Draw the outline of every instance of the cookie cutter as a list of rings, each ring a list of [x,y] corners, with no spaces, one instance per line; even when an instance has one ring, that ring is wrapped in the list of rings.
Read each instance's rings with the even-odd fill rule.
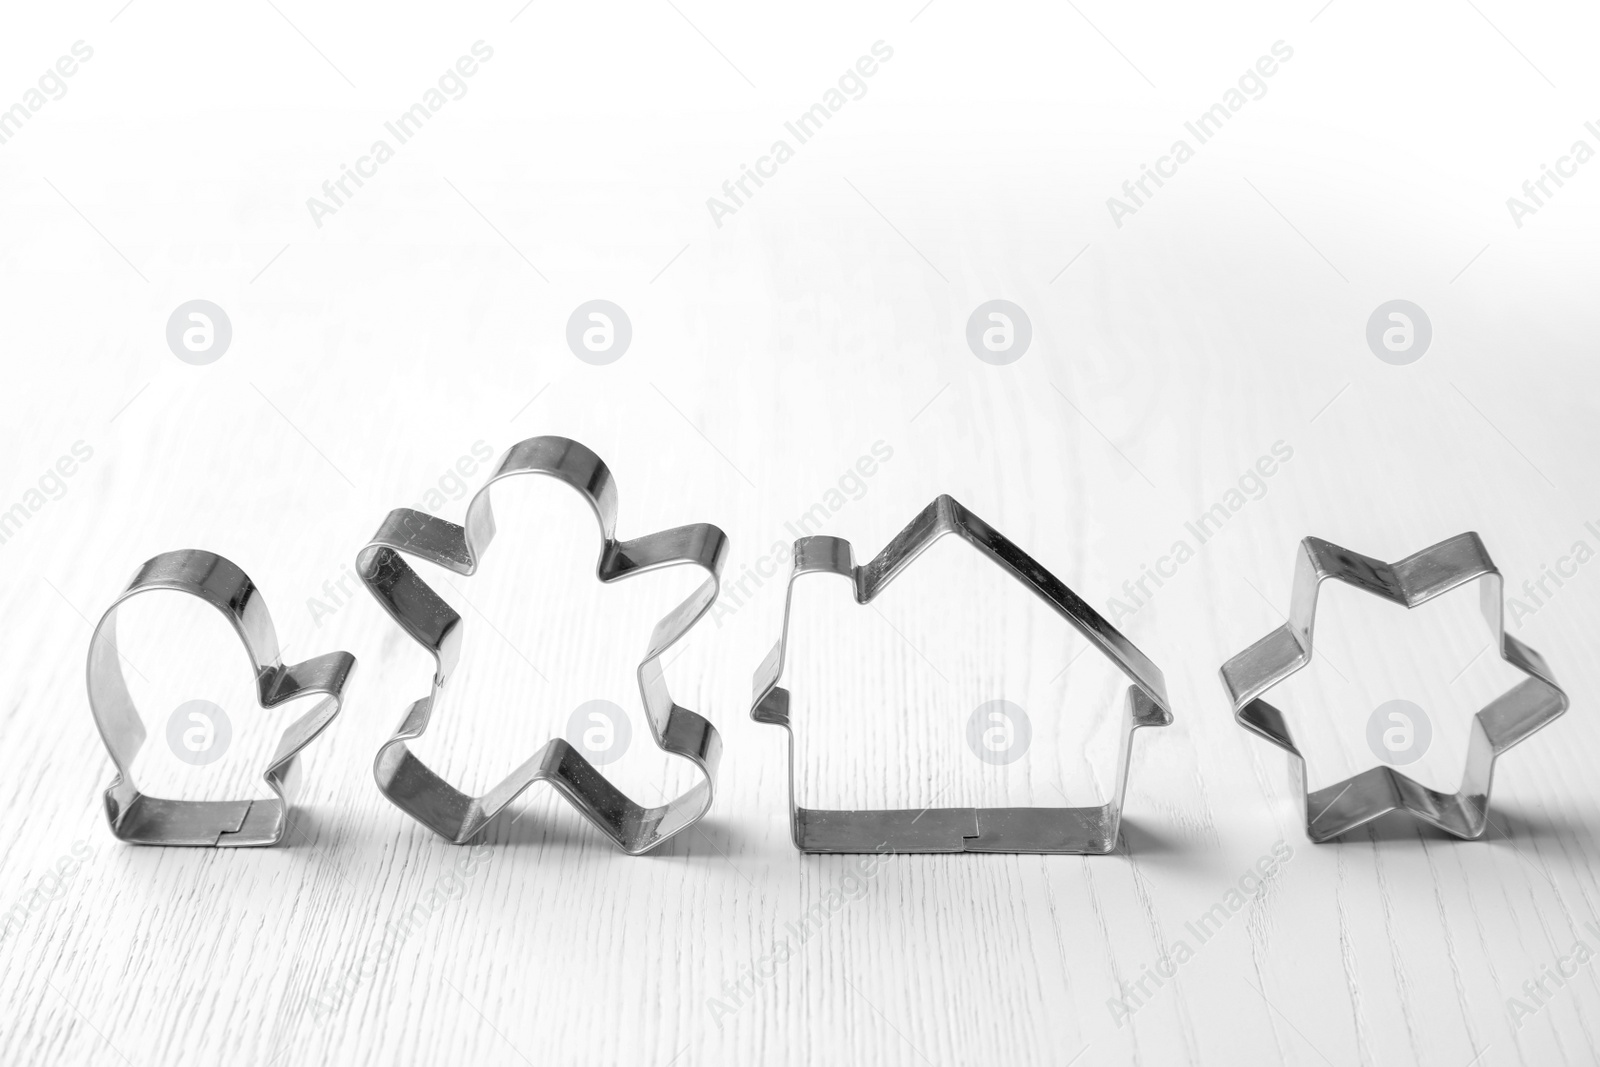
[[[726,534],[713,524],[691,524],[625,541],[614,539],[619,494],[609,469],[591,449],[565,438],[544,435],[516,443],[499,458],[492,474],[469,502],[464,527],[410,508],[393,509],[357,558],[357,572],[368,589],[401,627],[433,655],[436,665],[431,694],[411,704],[395,734],[380,749],[373,764],[378,787],[392,803],[435,832],[456,844],[472,843],[520,793],[536,782],[548,781],[590,822],[629,855],[646,853],[698,821],[710,807],[722,743],[710,721],[672,701],[660,661],[661,655],[687,633],[716,600],[727,547]],[[709,572],[707,580],[655,626],[637,675],[647,719],[658,748],[691,761],[702,779],[686,792],[657,806],[641,806],[615,787],[568,740],[554,738],[480,798],[459,791],[415,756],[405,742],[422,735],[461,652],[463,618],[414,573],[402,556],[413,556],[469,576],[497,532],[488,491],[499,480],[525,474],[551,476],[580,492],[593,508],[603,537],[596,575],[604,583],[671,565],[693,564]]]
[[[274,626],[259,589],[239,567],[220,555],[200,549],[164,552],[143,564],[100,620],[92,636],[87,665],[88,698],[96,724],[118,772],[103,797],[110,826],[117,839],[134,844],[218,847],[267,846],[279,843],[287,831],[289,810],[300,785],[298,753],[330,723],[340,709],[343,691],[356,662],[350,653],[336,650],[290,666],[282,664]],[[255,673],[259,702],[269,709],[293,698],[321,693],[324,698],[286,728],[264,776],[276,799],[228,801],[190,801],[159,798],[140,793],[132,774],[132,764],[147,735],[126,685],[116,644],[117,615],[121,605],[131,597],[154,590],[172,590],[198,597],[223,613],[242,641]]]
[[[794,563],[786,595],[782,636],[754,674],[753,720],[783,727],[788,734],[791,835],[797,850],[813,853],[947,853],[951,852],[1107,854],[1115,848],[1125,794],[1133,732],[1141,727],[1170,725],[1172,717],[1162,672],[1114,627],[1034,559],[949,495],[941,495],[926,507],[867,564],[855,566],[850,541],[825,534],[803,537],[794,543]],[[807,573],[835,574],[851,581],[856,602],[865,606],[922,552],[947,533],[960,536],[1029,588],[1121,669],[1131,682],[1124,703],[1114,794],[1106,805],[1082,807],[968,807],[871,810],[807,809],[796,803],[794,740],[790,717],[790,692],[779,686],[785,660],[794,582]]]
[[[1303,799],[1307,835],[1315,843],[1324,843],[1389,812],[1400,809],[1461,839],[1478,839],[1486,829],[1494,762],[1504,751],[1563,714],[1569,701],[1538,653],[1504,631],[1502,579],[1478,534],[1470,532],[1450,538],[1390,565],[1313,536],[1300,542],[1288,621],[1222,665],[1221,677],[1239,724],[1290,753],[1291,786]],[[1281,711],[1261,698],[1264,693],[1311,662],[1318,589],[1330,577],[1411,609],[1480,577],[1480,611],[1499,645],[1502,659],[1529,676],[1475,714],[1461,786],[1454,794],[1435,791],[1386,764],[1312,792],[1308,791],[1304,757],[1296,747]]]

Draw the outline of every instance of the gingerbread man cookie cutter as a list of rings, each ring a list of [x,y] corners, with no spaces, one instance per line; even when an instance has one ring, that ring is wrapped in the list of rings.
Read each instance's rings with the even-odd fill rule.
[[[590,448],[566,438],[547,436],[522,441],[504,452],[484,486],[471,498],[463,526],[406,507],[392,511],[357,558],[357,572],[371,593],[408,634],[432,653],[436,666],[431,693],[410,705],[393,737],[380,748],[374,766],[378,787],[392,803],[446,839],[461,845],[475,840],[518,795],[538,781],[548,781],[590,822],[629,855],[646,853],[696,823],[710,807],[721,749],[720,735],[706,718],[673,702],[660,659],[706,613],[717,597],[728,538],[718,527],[700,522],[620,542],[615,536],[619,492],[608,468]],[[686,792],[659,805],[641,805],[616,788],[567,740],[554,737],[482,797],[463,793],[422,762],[406,744],[426,730],[460,656],[464,620],[405,563],[410,555],[463,575],[472,575],[497,530],[488,492],[497,481],[529,473],[563,481],[586,498],[599,521],[602,542],[596,575],[604,583],[672,565],[695,565],[708,572],[706,581],[656,625],[636,674],[652,736],[660,749],[691,761],[702,779]]]

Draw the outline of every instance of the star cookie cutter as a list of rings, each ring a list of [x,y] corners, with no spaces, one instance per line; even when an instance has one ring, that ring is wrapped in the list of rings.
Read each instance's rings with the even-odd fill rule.
[[[1542,656],[1503,630],[1502,578],[1478,534],[1468,531],[1390,565],[1311,536],[1300,542],[1289,621],[1222,665],[1220,674],[1240,725],[1285,749],[1291,756],[1291,785],[1303,798],[1308,837],[1315,843],[1326,842],[1389,812],[1401,809],[1461,839],[1477,839],[1486,829],[1494,762],[1501,753],[1563,714],[1569,698],[1555,682]],[[1480,610],[1499,644],[1502,658],[1529,676],[1476,713],[1461,785],[1455,794],[1433,791],[1389,765],[1378,766],[1332,785],[1308,793],[1304,758],[1295,745],[1281,711],[1260,698],[1265,692],[1308,664],[1312,658],[1315,611],[1320,584],[1331,577],[1410,609],[1481,577]]]
[[[373,767],[379,788],[393,804],[454,844],[471,843],[525,788],[546,780],[598,829],[631,856],[648,852],[698,821],[710,807],[721,749],[720,736],[708,720],[672,701],[659,658],[698,621],[716,600],[728,539],[719,527],[700,522],[621,542],[615,539],[618,492],[610,471],[596,454],[576,441],[546,435],[525,440],[505,451],[484,486],[470,499],[464,527],[407,507],[393,510],[357,558],[357,571],[367,588],[402,628],[434,655],[436,667],[431,694],[411,704],[394,736],[380,748]],[[557,736],[480,798],[462,793],[419,760],[405,743],[425,732],[437,701],[460,657],[463,619],[408,566],[404,554],[471,576],[497,531],[488,493],[496,481],[523,474],[549,475],[579,491],[593,507],[603,536],[596,576],[605,583],[669,565],[694,564],[708,572],[708,579],[656,625],[637,674],[646,715],[656,746],[693,763],[703,779],[685,793],[653,808],[640,805],[616,788],[570,743]]]
[[[290,808],[300,783],[298,755],[338,714],[345,686],[356,662],[350,653],[336,650],[290,666],[282,665],[274,627],[262,596],[245,572],[224,557],[201,549],[164,552],[143,564],[94,629],[87,664],[88,698],[97,727],[118,771],[103,798],[112,831],[119,840],[136,844],[218,847],[267,846],[279,843],[286,833]],[[261,706],[269,709],[293,698],[320,693],[324,698],[288,726],[263,777],[277,798],[234,801],[183,801],[141,794],[132,777],[132,764],[147,735],[126,685],[115,643],[118,608],[131,597],[154,590],[171,590],[197,596],[223,613],[241,639],[254,671]]]
[[[753,720],[784,727],[789,736],[789,798],[792,840],[799,851],[814,853],[947,853],[951,852],[1107,854],[1116,844],[1126,787],[1132,736],[1140,727],[1168,725],[1173,721],[1162,672],[1103,617],[1016,545],[948,495],[941,495],[919,513],[870,563],[856,567],[850,541],[823,535],[802,537],[794,544],[794,563],[786,596],[782,636],[754,674]],[[894,810],[830,810],[801,808],[796,802],[793,732],[789,715],[790,692],[778,685],[784,666],[794,583],[802,574],[835,574],[851,581],[857,604],[866,605],[922,552],[945,534],[957,534],[1029,588],[1120,668],[1131,682],[1124,703],[1114,794],[1106,805],[1083,807],[934,808]]]

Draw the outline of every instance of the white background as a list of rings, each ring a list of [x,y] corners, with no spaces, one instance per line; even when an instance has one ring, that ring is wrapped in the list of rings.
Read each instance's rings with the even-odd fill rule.
[[[112,3],[12,8],[0,33],[0,106],[10,107],[80,39],[94,54],[0,149],[0,302],[6,376],[0,507],[28,513],[0,550],[0,907],[23,909],[0,943],[0,1059],[7,1063],[1323,1063],[1593,1063],[1600,975],[1572,951],[1600,952],[1593,705],[1600,566],[1590,561],[1536,605],[1522,589],[1582,542],[1600,550],[1593,280],[1600,161],[1581,168],[1518,228],[1505,204],[1600,119],[1591,12],[1508,2],[1153,5],[669,5],[324,6]],[[487,859],[378,967],[371,952],[463,856],[381,798],[369,765],[433,666],[345,576],[383,514],[439,488],[457,522],[484,469],[457,481],[457,459],[538,434],[567,434],[597,450],[618,477],[622,536],[707,520],[731,535],[727,579],[749,575],[877,441],[893,451],[827,521],[865,559],[940,491],[957,496],[1102,610],[1281,441],[1294,455],[1121,628],[1165,670],[1177,722],[1136,739],[1122,846],[1112,857],[926,856],[891,860],[781,964],[773,944],[840,884],[852,859],[799,856],[789,842],[784,734],[749,721],[750,675],[778,635],[784,578],[745,581],[748,604],[701,623],[666,670],[678,700],[715,721],[727,745],[716,804],[705,821],[647,858],[625,858],[544,789],[489,833]],[[1313,847],[1285,778],[1286,757],[1233,723],[1216,668],[1282,620],[1298,539],[1309,534],[1393,560],[1467,529],[1479,530],[1525,611],[1507,625],[1548,658],[1573,710],[1500,761],[1487,837],[1460,843],[1399,817]],[[792,683],[802,799],[822,807],[1095,803],[1109,787],[1118,681],[1057,618],[959,544],[944,542],[867,610],[821,578],[799,588]],[[290,660],[344,647],[360,660],[344,712],[309,750],[292,841],[274,850],[138,849],[112,839],[99,799],[113,773],[87,708],[82,672],[91,626],[143,559],[182,546],[221,551],[258,581]],[[593,521],[575,493],[526,479],[497,493],[501,532],[480,573],[445,590],[466,617],[466,658],[418,752],[464,788],[486,789],[598,697],[634,715],[633,746],[608,772],[641,800],[694,779],[648,743],[632,674],[651,626],[697,579],[675,571],[599,587]],[[1409,773],[1453,789],[1475,710],[1508,684],[1468,590],[1407,613],[1334,586],[1323,597],[1316,662],[1278,691],[1318,787],[1368,767],[1367,716],[1395,697],[1428,710],[1433,746]],[[139,782],[169,797],[266,795],[259,774],[292,709],[257,710],[238,645],[215,613],[154,596],[125,616],[123,646],[150,729]],[[1120,228],[1105,204],[1280,41],[1294,51],[1252,99]],[[705,205],[880,40],[894,52],[852,100],[719,227]],[[480,39],[494,57],[320,227],[306,205]],[[198,697],[227,709],[234,740],[217,764],[186,767],[162,743],[169,710]],[[977,761],[963,739],[972,708],[1003,697],[1030,715],[1031,749],[1004,769]],[[627,310],[634,340],[611,366],[581,363],[564,342],[572,309],[600,297]],[[978,361],[963,336],[974,308],[999,297],[1026,309],[1033,343],[1007,367]],[[234,337],[216,363],[191,367],[166,347],[167,317],[196,297],[225,308]],[[1393,298],[1424,308],[1434,339],[1419,362],[1389,366],[1366,347],[1367,317]],[[1293,853],[1204,946],[1186,931],[1280,841]],[[1182,940],[1195,950],[1172,979],[1111,1007]],[[79,440],[93,458],[28,496]],[[352,973],[351,991],[327,1012],[313,1005]]]

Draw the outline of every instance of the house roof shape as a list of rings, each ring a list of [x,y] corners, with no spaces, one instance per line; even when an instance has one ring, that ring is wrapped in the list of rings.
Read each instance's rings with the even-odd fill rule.
[[[793,842],[803,852],[844,853],[889,852],[910,853],[1001,852],[1106,854],[1115,849],[1126,788],[1132,733],[1140,727],[1169,725],[1173,719],[1162,672],[1103,617],[1029,555],[949,495],[939,495],[870,561],[857,567],[850,541],[820,534],[796,540],[781,637],[755,673],[751,715],[756,721],[784,727],[789,734],[789,801]],[[874,810],[803,809],[795,801],[794,743],[788,690],[781,687],[795,580],[806,574],[834,574],[850,580],[857,604],[867,605],[927,548],[947,534],[962,538],[1031,590],[1113,662],[1130,680],[1121,716],[1121,734],[1113,794],[1105,805],[1084,807],[963,807]]]

